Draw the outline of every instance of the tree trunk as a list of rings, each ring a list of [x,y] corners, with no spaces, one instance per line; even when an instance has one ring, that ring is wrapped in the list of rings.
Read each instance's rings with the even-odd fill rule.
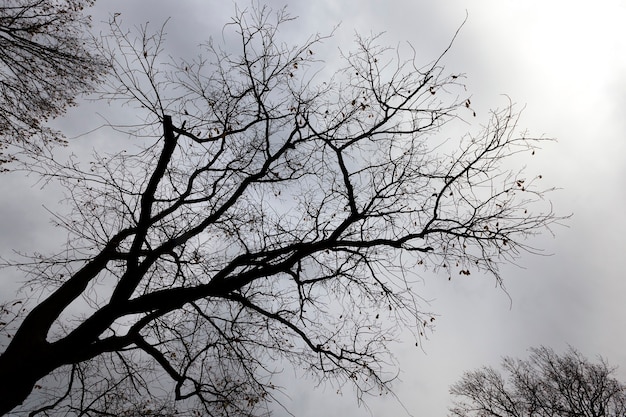
[[[33,390],[37,381],[45,376],[58,367],[57,361],[53,360],[48,343],[12,343],[0,357],[0,416],[5,415],[25,401]]]

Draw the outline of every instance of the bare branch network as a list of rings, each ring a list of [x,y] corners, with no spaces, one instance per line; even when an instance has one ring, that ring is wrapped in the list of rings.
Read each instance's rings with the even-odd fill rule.
[[[265,415],[279,391],[272,379],[279,362],[286,360],[323,381],[353,385],[359,394],[386,392],[394,376],[394,361],[388,349],[403,327],[413,330],[417,339],[431,321],[411,285],[419,269],[436,269],[451,277],[486,271],[500,281],[499,264],[517,258],[527,236],[541,232],[556,220],[538,179],[507,169],[506,159],[519,153],[531,153],[540,140],[516,135],[517,116],[511,107],[493,112],[482,133],[444,142],[439,131],[447,123],[472,112],[469,99],[455,95],[463,89],[458,75],[446,75],[439,59],[424,67],[412,60],[397,61],[396,51],[378,46],[378,39],[358,38],[355,51],[343,57],[345,64],[332,78],[319,82],[324,64],[315,57],[325,38],[317,35],[297,47],[280,42],[278,28],[292,20],[287,14],[263,9],[240,13],[225,30],[234,29],[241,49],[236,54],[205,44],[206,58],[162,64],[163,32],[132,37],[114,17],[111,36],[102,42],[113,69],[105,99],[122,100],[147,121],[135,134],[142,150],[97,156],[87,169],[76,160],[64,165],[43,156],[30,168],[64,185],[72,213],[55,219],[70,235],[66,248],[54,257],[37,256],[20,265],[30,279],[27,287],[45,289],[47,297],[34,306],[13,333],[0,361],[0,414],[16,408],[35,415],[132,415],[149,413],[164,415]],[[69,316],[68,309],[77,304],[84,310],[82,316]],[[143,398],[134,409],[129,398]]]

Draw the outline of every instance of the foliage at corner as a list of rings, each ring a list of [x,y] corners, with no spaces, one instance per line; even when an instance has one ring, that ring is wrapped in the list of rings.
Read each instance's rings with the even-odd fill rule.
[[[576,416],[597,417],[621,417],[626,415],[626,385],[614,377],[615,369],[602,359],[595,363],[591,362],[572,348],[560,355],[548,347],[531,348],[530,358],[524,359],[504,358],[502,362],[503,373],[489,367],[465,373],[459,382],[452,386],[450,392],[458,398],[451,410],[451,416],[464,417],[572,417]]]
[[[90,50],[87,29],[89,25],[89,18],[83,15],[83,10],[93,4],[95,0],[0,0],[0,171],[8,169],[9,163],[23,154],[39,156],[49,145],[66,143],[61,133],[46,126],[46,121],[63,114],[67,107],[74,105],[78,95],[92,91],[106,70],[105,62]]]

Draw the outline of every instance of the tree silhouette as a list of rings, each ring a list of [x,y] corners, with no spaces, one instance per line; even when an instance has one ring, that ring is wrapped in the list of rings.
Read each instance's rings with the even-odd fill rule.
[[[273,362],[285,360],[322,380],[354,384],[359,396],[386,390],[394,377],[388,345],[403,327],[413,330],[417,340],[431,322],[411,284],[420,269],[432,269],[450,277],[485,271],[500,280],[498,265],[516,258],[525,249],[524,237],[541,231],[557,220],[536,178],[506,168],[506,158],[522,153],[529,155],[540,141],[515,132],[517,118],[511,106],[493,113],[480,133],[444,140],[439,132],[445,124],[473,116],[469,99],[458,95],[464,90],[458,74],[445,75],[440,58],[423,67],[414,60],[397,61],[397,51],[379,46],[378,39],[357,38],[355,52],[343,55],[344,66],[322,81],[323,63],[317,58],[324,36],[314,36],[299,46],[289,46],[278,39],[278,28],[292,20],[286,12],[263,9],[241,12],[228,27],[239,39],[239,52],[227,52],[207,42],[203,57],[166,64],[162,59],[163,32],[132,37],[114,17],[111,37],[103,40],[103,52],[114,66],[104,99],[124,101],[146,121],[132,132],[138,150],[96,155],[87,168],[73,159],[64,164],[43,155],[30,168],[65,187],[72,212],[54,219],[70,233],[66,248],[53,256],[36,255],[17,264],[29,277],[25,288],[43,291],[23,319],[5,320],[11,342],[0,357],[0,413],[23,410],[34,414],[160,414],[255,415],[267,413],[276,393]],[[128,398],[143,398],[141,405],[130,410]]]
[[[8,162],[13,161],[21,153],[39,155],[49,144],[65,142],[62,134],[44,125],[46,120],[63,114],[66,108],[75,104],[75,99],[78,94],[92,91],[106,68],[105,62],[88,50],[85,28],[89,26],[89,19],[82,14],[83,9],[92,5],[94,0],[0,0],[0,171],[7,170]]]
[[[613,377],[615,368],[610,367],[605,359],[593,364],[571,347],[566,353],[559,355],[547,347],[531,348],[531,354],[528,360],[505,358],[502,363],[505,375],[492,368],[487,367],[474,371],[466,372],[460,381],[451,387],[450,393],[462,398],[451,408],[452,416],[467,417],[473,416],[480,417],[572,417],[577,416],[600,417],[617,417],[626,415],[626,386]]]

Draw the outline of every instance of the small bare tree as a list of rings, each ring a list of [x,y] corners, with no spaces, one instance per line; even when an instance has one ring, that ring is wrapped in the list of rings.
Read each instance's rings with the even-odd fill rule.
[[[105,62],[89,50],[85,29],[89,24],[89,19],[83,15],[83,9],[92,5],[95,0],[0,0],[0,171],[7,169],[7,162],[15,159],[16,153],[23,152],[39,154],[46,145],[53,143],[65,143],[61,133],[45,126],[45,121],[64,113],[67,107],[75,104],[75,99],[78,94],[92,91],[105,70]]]
[[[626,415],[626,386],[613,377],[615,368],[610,367],[606,361],[601,359],[598,363],[592,363],[572,348],[561,356],[547,347],[531,348],[531,354],[528,360],[505,358],[502,363],[504,375],[496,370],[488,367],[465,373],[460,381],[451,387],[450,393],[462,398],[450,409],[453,416],[464,417],[573,417],[579,416],[592,417],[621,417]]]
[[[4,328],[13,337],[0,358],[0,415],[15,409],[40,414],[118,415],[158,411],[165,416],[182,410],[209,415],[263,415],[276,392],[273,362],[286,360],[323,380],[354,384],[360,395],[386,389],[394,376],[388,346],[403,326],[415,331],[416,342],[431,320],[410,286],[420,268],[434,269],[451,277],[484,271],[500,281],[499,264],[518,257],[526,236],[540,232],[557,219],[543,199],[539,178],[508,169],[503,163],[513,154],[532,154],[539,140],[516,134],[516,116],[510,107],[493,113],[481,133],[446,141],[439,136],[443,125],[471,115],[470,100],[454,92],[463,92],[459,74],[445,75],[440,57],[426,66],[418,66],[414,58],[398,63],[395,51],[380,47],[375,39],[357,38],[357,51],[343,56],[345,65],[321,83],[316,77],[323,65],[315,56],[324,38],[317,35],[295,48],[278,41],[278,27],[292,20],[285,12],[262,9],[239,14],[231,24],[241,49],[233,54],[207,43],[207,57],[165,65],[160,60],[162,33],[134,38],[112,20],[113,36],[103,43],[114,72],[106,98],[129,103],[146,121],[134,134],[139,151],[97,155],[86,169],[76,160],[63,165],[42,155],[30,168],[65,185],[72,212],[55,220],[70,233],[67,246],[55,256],[37,256],[19,265],[28,275],[27,290],[39,287],[45,292],[24,318]],[[145,399],[133,412],[121,400],[132,397]]]

